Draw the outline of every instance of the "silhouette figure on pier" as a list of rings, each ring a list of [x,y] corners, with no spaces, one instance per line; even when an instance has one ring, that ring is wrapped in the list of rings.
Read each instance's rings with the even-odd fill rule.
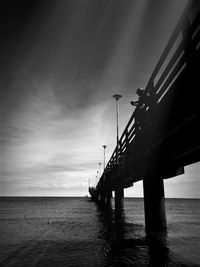
[[[138,96],[138,100],[136,101],[131,101],[130,104],[136,107],[134,114],[135,112],[135,125],[136,133],[138,133],[141,129],[144,122],[144,114],[146,109],[145,108],[149,101],[148,99],[150,96],[150,94],[145,92],[144,89],[140,88],[139,87],[136,91],[136,93]]]
[[[136,101],[131,101],[130,104],[136,107],[135,112],[134,110],[135,118],[135,125],[136,133],[142,129],[142,125],[144,125],[146,118],[146,113],[149,108],[154,106],[156,103],[156,94],[152,91],[151,90],[151,94],[149,90],[148,91],[141,88],[138,88],[136,91],[137,96],[138,94],[138,100]]]

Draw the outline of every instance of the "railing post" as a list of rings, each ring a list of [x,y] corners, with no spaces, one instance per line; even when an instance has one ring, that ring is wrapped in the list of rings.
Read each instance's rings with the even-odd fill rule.
[[[184,47],[186,62],[186,64],[188,68],[189,71],[192,66],[191,61],[192,56],[194,53],[195,47],[193,47],[192,42],[192,37],[189,21],[189,19],[188,18],[185,26],[186,27],[184,27],[182,32],[183,36]]]
[[[119,144],[119,157],[121,155],[122,151],[122,143],[120,139]]]
[[[192,39],[191,25],[190,24],[189,19],[188,17],[182,32],[183,36],[184,47],[186,66],[186,68],[188,88],[195,88],[197,83],[196,82],[195,78],[200,76],[198,75],[199,71],[197,67],[196,69],[197,62],[197,58],[199,58],[195,56],[196,50],[194,43]],[[196,98],[189,100],[193,102],[193,107],[196,100],[198,104],[198,97],[196,97],[194,97]],[[197,86],[196,93],[197,96],[199,95],[199,89]]]
[[[126,150],[128,149],[129,144],[128,133],[128,129],[126,129],[125,136]]]

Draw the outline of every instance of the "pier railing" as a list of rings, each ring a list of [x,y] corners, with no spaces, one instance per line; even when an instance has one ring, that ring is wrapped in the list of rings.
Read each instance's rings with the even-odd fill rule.
[[[194,72],[195,60],[199,59],[200,43],[200,17],[199,13],[200,5],[200,1],[190,1],[186,7],[184,12],[175,29],[154,70],[150,78],[144,91],[144,95],[150,95],[149,100],[144,103],[142,122],[140,121],[141,129],[137,130],[136,117],[137,108],[136,108],[127,124],[111,157],[106,166],[105,170],[100,179],[100,183],[109,178],[109,174],[113,172],[115,169],[124,164],[124,160],[132,143],[137,142],[137,138],[153,119],[158,109],[162,104],[167,96],[170,95],[173,90],[176,90],[175,84],[182,73],[188,76],[189,80],[194,79],[190,76],[194,75],[193,70]],[[183,105],[186,103],[187,99],[183,99]],[[183,108],[179,110],[182,112]],[[175,114],[177,115],[183,116],[179,114]]]

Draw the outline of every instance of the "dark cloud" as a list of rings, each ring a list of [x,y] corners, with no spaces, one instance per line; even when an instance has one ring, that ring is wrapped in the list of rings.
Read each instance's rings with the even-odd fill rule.
[[[184,4],[179,4],[179,10],[175,9],[169,15],[166,8],[172,1],[140,1],[143,3],[148,2],[142,18],[142,23],[140,31],[140,38],[138,42],[137,51],[133,51],[138,37],[136,33],[135,18],[140,15],[141,10],[137,10],[138,1],[128,0],[124,1],[118,0],[101,0],[103,1],[93,0],[80,1],[76,0],[44,1],[45,0],[35,1],[10,0],[1,2],[1,36],[0,51],[1,57],[0,64],[1,110],[1,116],[17,116],[18,110],[26,102],[29,95],[36,96],[41,94],[37,91],[46,90],[46,83],[51,84],[54,95],[64,112],[69,113],[85,109],[90,105],[105,101],[113,93],[119,79],[118,68],[123,68],[126,51],[123,41],[123,33],[130,27],[129,31],[125,37],[130,43],[130,66],[126,71],[125,88],[121,88],[122,91],[139,86],[144,86],[152,69],[160,53],[160,41],[167,38],[174,22],[174,18]],[[117,49],[119,45],[122,51],[119,56]],[[119,57],[118,61],[111,62],[115,56]],[[167,29],[163,25],[169,25]],[[130,25],[127,24],[130,19]]]
[[[132,50],[129,55],[130,65],[125,74],[126,78],[123,90],[147,83],[147,76],[151,71],[161,51],[160,42],[167,38],[174,22],[174,15],[172,20],[167,8],[170,4],[165,1],[157,1],[149,3],[146,7],[142,25],[138,25],[141,33],[138,41],[138,36],[135,36],[136,29],[132,17],[138,17],[141,10],[137,10],[138,2],[130,0],[122,1],[105,0],[101,1],[95,0],[77,1],[68,0],[54,1],[3,1],[1,12],[1,36],[2,40],[0,49],[1,59],[0,64],[1,96],[0,100],[7,113],[9,109],[16,108],[26,101],[26,96],[30,94],[35,95],[38,89],[34,86],[35,81],[42,85],[48,82],[52,84],[55,96],[64,109],[81,110],[106,99],[108,94],[112,93],[113,89],[119,79],[117,68],[123,69],[123,58],[126,58],[126,47],[123,43],[123,33],[130,27],[126,37]],[[112,60],[118,53],[117,48],[120,43],[120,59],[112,64]],[[137,40],[139,46],[134,50],[134,44]],[[127,25],[129,20],[134,25]],[[107,74],[108,80],[103,82]],[[177,9],[172,13],[177,15]],[[167,29],[165,23],[169,24]],[[168,22],[169,18],[173,21]]]

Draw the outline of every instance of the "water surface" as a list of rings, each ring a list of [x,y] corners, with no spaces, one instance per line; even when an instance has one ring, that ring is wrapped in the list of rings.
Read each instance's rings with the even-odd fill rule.
[[[86,198],[49,198],[45,197],[39,198],[23,198],[0,198],[0,266],[117,266],[200,266],[200,257],[199,253],[200,245],[200,200],[172,199],[166,199],[166,209],[168,224],[168,235],[150,237],[145,234],[144,222],[143,199],[125,199],[125,210],[117,215],[113,208],[103,208],[90,201]]]

